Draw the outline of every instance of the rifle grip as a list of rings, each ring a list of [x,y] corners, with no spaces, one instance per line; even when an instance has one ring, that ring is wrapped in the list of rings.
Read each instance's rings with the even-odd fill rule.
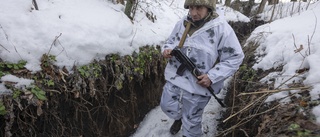
[[[182,76],[184,72],[187,68],[186,69],[186,65],[182,64],[178,67],[176,74],[179,74],[177,75]]]

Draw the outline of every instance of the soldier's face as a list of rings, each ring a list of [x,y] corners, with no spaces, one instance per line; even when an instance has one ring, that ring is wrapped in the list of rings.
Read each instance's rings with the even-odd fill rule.
[[[204,6],[189,6],[189,14],[191,17],[193,21],[197,21],[202,19],[206,17],[208,14],[208,8]]]

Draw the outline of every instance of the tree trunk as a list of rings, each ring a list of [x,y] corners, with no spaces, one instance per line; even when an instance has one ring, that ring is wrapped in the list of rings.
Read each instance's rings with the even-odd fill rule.
[[[134,5],[134,0],[127,0],[127,2],[125,8],[125,12],[124,12],[131,20],[132,18],[131,13],[133,5]]]
[[[124,5],[124,0],[117,0],[117,3],[119,3],[123,5]]]
[[[268,0],[262,0],[259,6],[259,8],[257,12],[257,14],[258,14],[262,13],[266,4]]]
[[[230,7],[231,3],[231,0],[225,0],[225,6],[226,6]]]
[[[244,11],[243,9],[243,14],[247,16],[250,16],[252,7],[253,7],[255,3],[254,4],[254,0],[249,0],[245,6]]]
[[[272,5],[280,3],[279,2],[279,0],[268,0],[269,4],[268,2],[268,5]]]
[[[39,10],[38,7],[36,0],[32,0],[32,2],[36,10]]]
[[[230,7],[235,10],[240,12],[243,13],[242,6],[240,5],[242,5],[240,0],[235,0],[231,3]]]
[[[273,21],[273,18],[275,13],[276,5],[278,4],[274,4],[273,6],[273,10],[270,18],[269,23]]]

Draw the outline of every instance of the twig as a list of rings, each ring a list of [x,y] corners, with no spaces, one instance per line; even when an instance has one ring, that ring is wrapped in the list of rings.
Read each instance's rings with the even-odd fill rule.
[[[294,35],[292,34],[293,39],[295,48],[296,48],[296,51],[299,52],[300,55],[304,58],[305,58],[305,56],[301,54],[303,53],[300,52],[301,50],[300,51],[296,44]]]
[[[292,5],[291,18],[294,13],[294,8],[295,2],[293,2]]]
[[[62,81],[66,83],[66,81],[64,77],[65,76],[70,76],[64,72],[60,69],[59,68],[59,72],[61,76],[61,79],[64,80]]]
[[[134,19],[137,9],[138,6],[140,1],[138,0],[134,0],[135,4],[132,9],[132,21]]]
[[[38,7],[36,0],[32,0],[32,2],[36,10],[39,10]]]
[[[64,50],[66,54],[67,57],[68,55],[68,54],[64,47],[63,46],[60,42],[61,41],[57,40],[58,43],[62,48],[61,52],[57,54],[57,56],[60,55]]]
[[[232,130],[244,124],[245,124],[255,117],[269,112],[279,107],[281,104],[279,104],[275,106],[274,107],[260,113],[254,114],[255,115],[251,115],[248,117],[244,118],[239,122],[233,126],[225,130],[221,133],[218,135],[226,134]]]
[[[171,7],[175,0],[172,0],[171,4],[169,6]]]
[[[7,40],[8,41],[9,41],[8,36],[3,28],[1,24],[0,25],[1,30],[2,29]]]
[[[46,91],[54,92],[60,94],[61,94],[61,92],[57,90],[51,89],[50,89]]]
[[[274,14],[276,7],[277,4],[275,3],[273,6],[273,8],[272,13],[270,18],[269,23],[273,21],[273,17],[275,13]]]
[[[224,120],[223,119],[223,123],[224,123],[233,117],[242,112],[249,108],[249,107],[253,105],[258,101],[262,99],[262,98],[267,96],[268,95],[270,94],[265,94],[263,95],[256,100],[252,102],[236,113],[230,116]]]
[[[119,99],[125,103],[126,103],[128,102],[119,96],[115,94],[115,97],[119,98]]]
[[[8,42],[8,36],[5,32],[2,26],[1,25],[0,23],[0,28],[2,29],[7,40]],[[2,47],[10,53],[11,52],[7,49],[1,44],[0,45]]]
[[[294,75],[282,83],[277,87],[274,89],[278,89],[287,82],[295,77],[296,77],[300,74],[296,74]]]
[[[134,34],[130,43],[130,46],[133,46],[133,41],[136,35],[137,31],[137,28]]]
[[[313,32],[311,36],[310,41],[308,38],[308,42],[309,56],[311,53],[310,49],[311,50],[310,48],[310,44],[312,40],[316,30],[317,26],[317,17],[314,12],[313,10],[313,13],[315,17],[315,24]]]
[[[244,133],[246,137],[250,137],[249,136],[246,131],[241,128],[240,130]]]
[[[61,32],[59,35],[55,37],[54,41],[53,41],[47,54],[49,55],[50,52],[53,46],[53,44],[54,46],[60,36],[63,34]]]
[[[221,134],[226,134],[230,132],[232,131],[230,130],[236,129],[234,128],[239,127],[244,124],[245,124],[251,120],[253,118],[247,117],[251,119],[246,120],[248,119],[244,119],[246,118],[239,120],[241,121],[237,123],[231,127],[221,132],[218,136],[223,135]]]
[[[7,49],[1,44],[0,45],[0,46],[10,53],[11,52]]]
[[[235,94],[236,90],[235,91],[236,87],[234,86],[236,86],[236,82],[235,82],[237,74],[236,76],[235,74],[234,78],[233,87],[233,93],[234,91],[233,95],[234,93],[232,105],[231,114],[233,113],[235,104],[235,98],[236,92]]]
[[[293,90],[300,90],[298,89],[303,90],[308,89],[312,87],[310,86],[306,87],[301,87],[289,88],[283,89],[269,90],[265,90],[256,92],[246,93],[241,93],[237,96],[250,95],[254,94],[269,93],[273,93],[282,91]]]
[[[84,101],[86,102],[82,104],[88,104],[92,106],[95,106],[93,104],[86,100],[82,97],[79,98]],[[87,106],[86,109],[88,109]]]
[[[15,45],[10,41],[8,36],[2,26],[0,24],[0,27],[3,31],[5,35],[7,40],[14,48],[16,52],[19,56],[21,58],[22,60],[22,58],[18,51],[17,50]],[[10,51],[9,50],[9,52],[10,52]]]

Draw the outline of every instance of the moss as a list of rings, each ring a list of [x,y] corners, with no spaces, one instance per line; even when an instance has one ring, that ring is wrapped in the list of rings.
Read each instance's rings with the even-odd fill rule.
[[[7,113],[4,105],[2,101],[0,101],[0,115],[5,115]]]

